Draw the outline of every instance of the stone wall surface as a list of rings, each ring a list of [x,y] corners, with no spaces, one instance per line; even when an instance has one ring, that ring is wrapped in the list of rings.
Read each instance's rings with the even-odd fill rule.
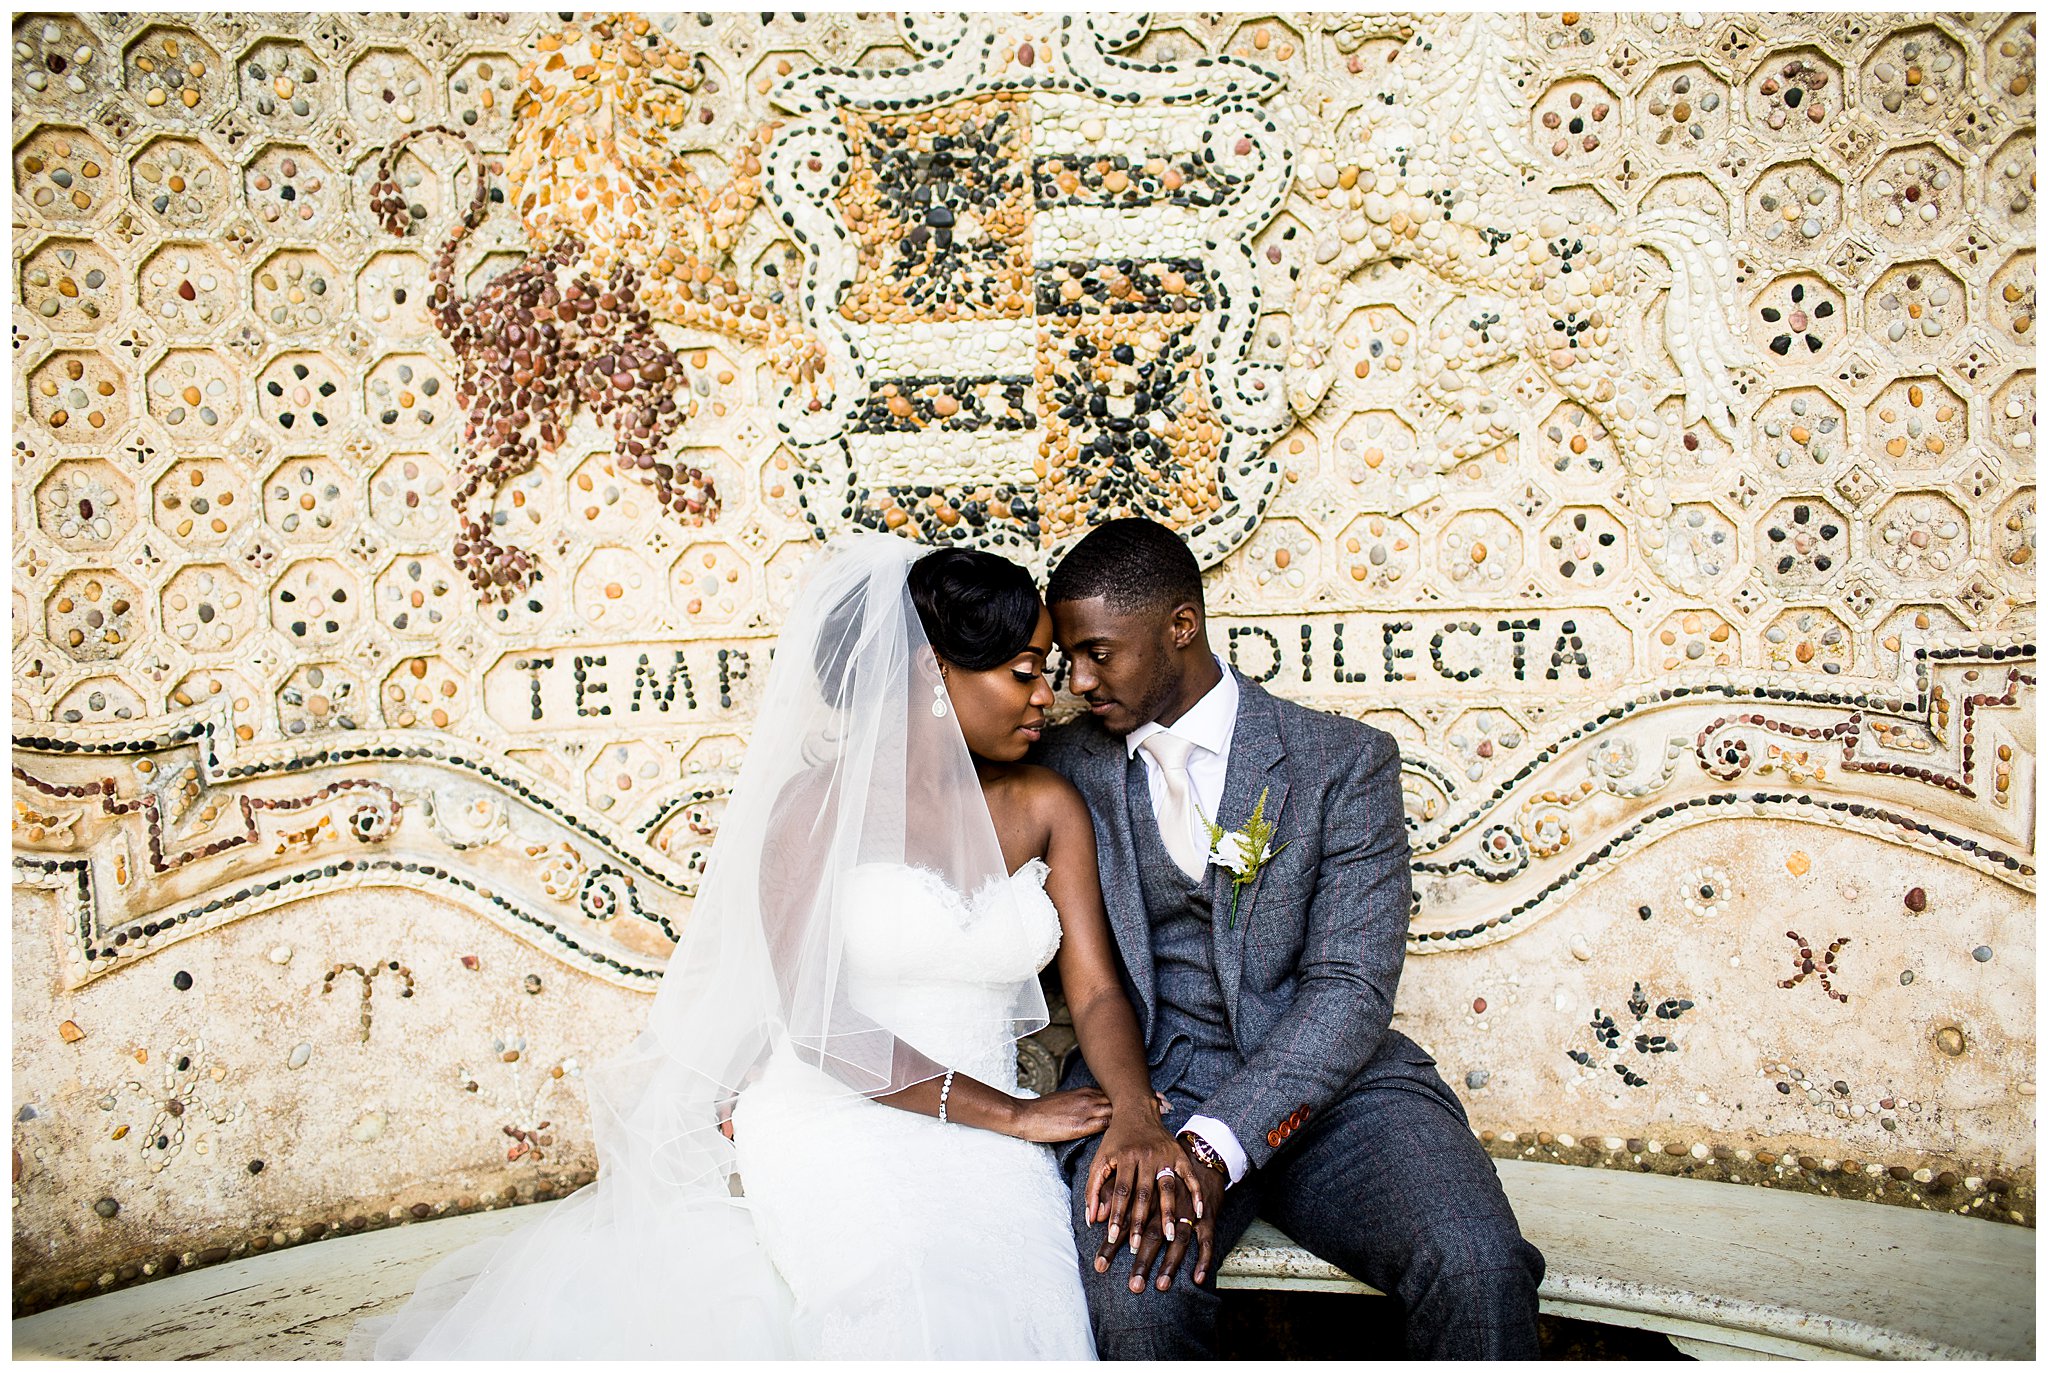
[[[14,19],[13,1178],[17,1312],[229,1254],[572,1189],[596,1166],[577,1074],[635,1033],[714,839],[793,579],[829,534],[856,525],[995,548],[1041,569],[1097,519],[1137,511],[1181,527],[1205,564],[1217,649],[1278,693],[1375,722],[1401,741],[1418,892],[1397,1023],[1434,1053],[1497,1154],[1693,1174],[2034,1223],[2034,18],[2021,14],[1027,17],[50,14]]]

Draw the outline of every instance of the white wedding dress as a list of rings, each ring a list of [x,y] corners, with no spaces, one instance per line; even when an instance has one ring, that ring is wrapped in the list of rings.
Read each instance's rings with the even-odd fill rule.
[[[782,1045],[739,1097],[731,1118],[745,1209],[679,1196],[643,1225],[620,1226],[589,1188],[562,1203],[541,1223],[447,1261],[399,1316],[359,1324],[350,1355],[425,1358],[532,1357],[1093,1359],[1094,1351],[1068,1211],[1070,1196],[1047,1147],[908,1112],[854,1094]],[[848,992],[859,1009],[930,1058],[1006,1092],[1017,1092],[1010,986],[1048,965],[1060,942],[1059,916],[1043,886],[1047,865],[1037,859],[969,899],[927,871],[898,863],[860,865],[851,871],[840,904]],[[495,1258],[482,1291],[469,1300],[478,1269]]]
[[[799,1357],[1093,1358],[1093,1346],[1068,1211],[1069,1194],[1048,1148],[857,1098],[785,1049],[741,1096],[733,1117],[739,1172],[764,1247],[794,1298]],[[1002,985],[1035,974],[1050,961],[1061,939],[1058,914],[1043,889],[1046,865],[1035,858],[1006,880],[1013,898],[996,919],[978,919],[987,892],[967,901],[938,877],[904,864],[869,864],[853,870],[842,908],[850,989],[856,1006],[930,1058],[1006,1092],[1017,1091],[1015,1054],[1000,1033],[1010,1001]]]
[[[947,1067],[1015,1092],[1017,1039],[1047,1023],[1038,979],[1062,936],[1039,860],[1008,872],[980,782],[909,591],[909,568],[926,550],[891,536],[866,534],[833,541],[810,567],[778,639],[755,730],[686,925],[639,1036],[584,1072],[599,1179],[499,1238],[467,1247],[432,1266],[399,1312],[357,1323],[349,1354],[421,1359],[1088,1358],[1094,1353],[1066,1191],[1048,1148],[876,1103]]]

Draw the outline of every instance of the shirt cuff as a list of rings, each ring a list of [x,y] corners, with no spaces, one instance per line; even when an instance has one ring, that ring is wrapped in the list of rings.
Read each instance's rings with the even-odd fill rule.
[[[1194,1133],[1216,1150],[1226,1164],[1230,1185],[1235,1185],[1244,1177],[1249,1165],[1248,1157],[1231,1129],[1219,1120],[1203,1115],[1194,1115],[1181,1127]]]

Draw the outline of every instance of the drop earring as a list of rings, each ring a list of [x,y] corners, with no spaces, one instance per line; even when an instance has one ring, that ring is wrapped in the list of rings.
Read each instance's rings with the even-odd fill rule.
[[[930,710],[935,718],[943,718],[947,715],[948,711],[944,680],[942,679],[934,683],[934,698]]]

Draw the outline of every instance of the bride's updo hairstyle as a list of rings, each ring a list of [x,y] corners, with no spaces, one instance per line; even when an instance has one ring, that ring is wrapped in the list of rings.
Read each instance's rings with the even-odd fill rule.
[[[1037,628],[1041,602],[1028,570],[986,550],[944,549],[926,555],[913,564],[908,575],[908,591],[931,647],[943,661],[969,671],[984,671],[1004,664],[1028,648]]]

